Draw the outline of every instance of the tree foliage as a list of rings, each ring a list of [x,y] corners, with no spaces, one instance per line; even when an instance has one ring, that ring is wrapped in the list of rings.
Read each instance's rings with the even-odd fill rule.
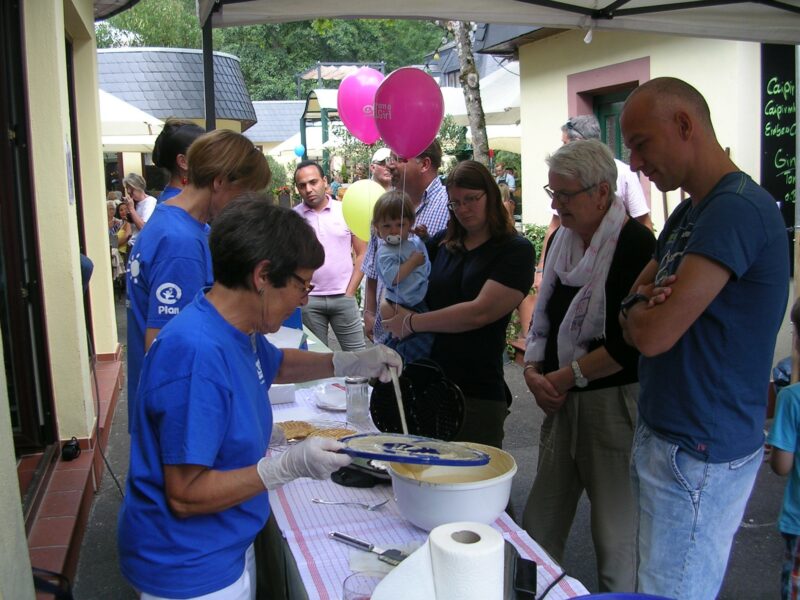
[[[443,29],[432,22],[401,20],[319,20],[259,25],[214,30],[214,49],[239,56],[247,88],[253,100],[282,100],[295,98],[298,93],[294,75],[315,66],[317,62],[376,63],[384,61],[386,74],[400,66],[423,63],[424,55],[438,46],[443,35]],[[98,47],[141,46],[191,48],[201,48],[201,32],[194,10],[195,0],[142,0],[132,8],[96,26]],[[316,80],[301,82],[301,96],[318,86]],[[327,87],[335,87],[339,82],[328,82]]]
[[[97,42],[98,48],[127,46],[146,47],[201,48],[201,31],[194,10],[195,4],[194,0],[142,0],[133,7],[96,26]],[[128,36],[117,32],[130,32]]]

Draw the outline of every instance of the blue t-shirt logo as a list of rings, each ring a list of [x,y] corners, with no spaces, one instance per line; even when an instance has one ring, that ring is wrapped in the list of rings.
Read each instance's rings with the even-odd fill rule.
[[[142,253],[138,252],[132,256],[127,267],[127,271],[130,276],[133,283],[138,283],[138,278],[141,272],[141,265],[139,259]]]
[[[174,304],[182,297],[182,290],[178,285],[170,282],[166,282],[158,287],[156,293],[159,302],[170,305]]]
[[[182,290],[177,284],[170,282],[165,282],[156,288],[156,297],[159,303],[158,314],[178,314],[181,308],[172,306],[179,301],[182,295]]]

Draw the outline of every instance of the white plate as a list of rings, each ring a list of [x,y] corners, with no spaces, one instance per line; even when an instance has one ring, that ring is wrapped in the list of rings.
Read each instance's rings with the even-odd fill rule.
[[[328,381],[313,388],[313,401],[317,407],[325,410],[341,412],[346,410],[346,397],[345,386],[343,382],[335,381]]]

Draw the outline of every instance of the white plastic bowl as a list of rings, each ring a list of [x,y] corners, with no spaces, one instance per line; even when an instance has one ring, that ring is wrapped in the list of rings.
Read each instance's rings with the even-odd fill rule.
[[[474,467],[426,466],[389,462],[388,467],[398,508],[403,517],[418,527],[429,531],[442,524],[460,521],[469,521],[491,524],[504,512],[509,499],[513,477],[517,470],[515,460],[509,453],[493,447],[474,443],[464,444],[490,454],[490,462],[486,465]]]

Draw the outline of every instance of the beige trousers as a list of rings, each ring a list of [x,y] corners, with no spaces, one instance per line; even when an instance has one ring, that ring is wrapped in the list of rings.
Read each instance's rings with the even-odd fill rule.
[[[592,391],[570,393],[560,411],[546,418],[541,428],[537,473],[523,515],[523,527],[558,563],[563,561],[564,548],[581,494],[585,490],[591,504],[591,532],[597,558],[598,581],[600,592],[634,592],[636,588],[636,510],[631,491],[629,466],[632,442],[637,416],[638,383]]]

